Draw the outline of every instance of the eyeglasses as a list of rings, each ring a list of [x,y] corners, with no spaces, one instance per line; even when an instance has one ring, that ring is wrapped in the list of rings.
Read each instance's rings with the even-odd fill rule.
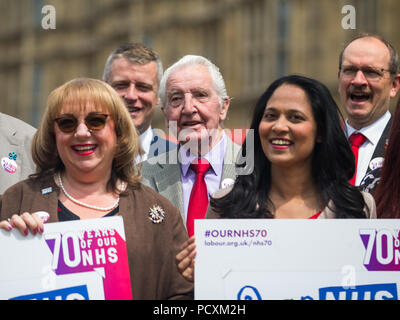
[[[344,66],[341,68],[341,72],[344,77],[351,78],[355,78],[356,75],[359,70],[363,73],[364,77],[369,80],[377,80],[383,77],[385,71],[391,73],[391,71],[383,68],[376,68],[368,66],[359,68],[354,66]]]
[[[167,93],[167,103],[171,106],[175,108],[183,105],[185,100],[185,92],[177,91],[172,91]],[[206,90],[201,89],[198,89],[194,90],[190,91],[192,92],[188,92],[194,100],[200,103],[206,103],[209,101],[210,97],[210,93]]]
[[[97,113],[93,112],[95,113],[90,113],[86,116],[84,120],[85,124],[90,131],[99,131],[104,128],[107,121],[108,114]],[[75,116],[71,114],[65,114],[55,119],[55,120],[60,130],[65,133],[71,133],[75,131],[78,126],[79,122]]]

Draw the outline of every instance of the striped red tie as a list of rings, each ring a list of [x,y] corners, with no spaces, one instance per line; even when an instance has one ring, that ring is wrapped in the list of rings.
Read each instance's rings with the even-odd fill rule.
[[[187,222],[186,224],[189,236],[190,238],[194,233],[194,219],[204,219],[208,205],[208,200],[207,187],[204,178],[206,173],[210,167],[210,163],[206,160],[200,157],[197,162],[196,159],[190,166],[196,175],[196,179],[191,192],[188,208],[187,218]]]
[[[359,133],[354,133],[349,137],[350,145],[351,143],[351,148],[353,152],[355,158],[355,162],[356,168],[354,175],[349,182],[350,184],[354,185],[355,183],[357,172],[358,159],[359,149],[366,140],[366,138],[363,134]]]

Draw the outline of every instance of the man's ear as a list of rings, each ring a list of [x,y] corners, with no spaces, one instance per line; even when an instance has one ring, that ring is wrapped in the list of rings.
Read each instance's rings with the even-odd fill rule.
[[[228,97],[225,98],[224,97],[221,105],[219,119],[220,117],[220,122],[224,121],[226,118],[227,114],[230,104],[230,98]]]
[[[396,74],[392,80],[392,88],[390,92],[390,98],[394,98],[399,90],[400,88],[400,74]]]
[[[164,105],[160,105],[162,106],[160,108],[163,113],[165,124],[165,126],[168,130],[169,126],[169,122],[167,118],[166,110]]]

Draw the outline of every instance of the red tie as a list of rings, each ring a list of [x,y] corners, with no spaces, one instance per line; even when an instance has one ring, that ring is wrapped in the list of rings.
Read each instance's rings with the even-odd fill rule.
[[[186,224],[189,236],[190,238],[194,233],[194,219],[204,219],[205,215],[208,205],[208,200],[207,187],[204,178],[205,174],[208,170],[211,164],[206,160],[200,157],[197,162],[196,159],[190,166],[192,170],[196,173],[196,179],[191,192],[188,208],[187,218],[187,222]]]
[[[349,182],[350,184],[354,185],[355,183],[357,173],[358,155],[360,146],[366,141],[366,137],[363,134],[359,133],[353,133],[349,138],[349,140],[351,144],[351,148],[353,152],[355,158],[355,162],[356,168],[354,175]]]

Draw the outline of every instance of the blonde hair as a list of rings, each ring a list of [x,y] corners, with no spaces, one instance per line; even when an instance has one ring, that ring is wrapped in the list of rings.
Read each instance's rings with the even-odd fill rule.
[[[87,78],[78,78],[70,81],[52,91],[48,97],[47,104],[41,123],[36,133],[33,138],[31,149],[32,157],[37,167],[36,173],[30,176],[32,178],[37,178],[64,170],[64,165],[59,156],[57,151],[54,127],[54,121],[65,109],[84,110],[89,106],[94,106],[96,110],[109,113],[111,118],[115,124],[115,130],[117,138],[117,144],[111,171],[111,176],[107,186],[110,190],[117,191],[117,180],[120,179],[132,186],[137,185],[141,178],[140,173],[140,168],[135,165],[134,160],[142,152],[138,135],[123,101],[111,86],[100,80]]]

